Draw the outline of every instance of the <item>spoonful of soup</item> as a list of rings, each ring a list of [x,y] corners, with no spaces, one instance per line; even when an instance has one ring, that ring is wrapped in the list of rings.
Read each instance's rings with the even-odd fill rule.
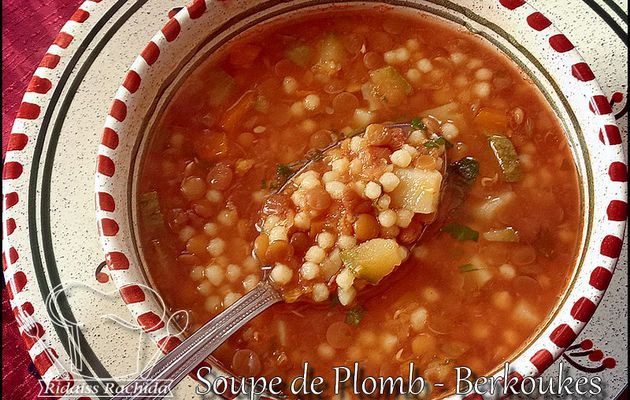
[[[376,286],[406,260],[410,252],[436,218],[446,169],[446,139],[436,135],[428,136],[420,121],[409,124],[369,125],[363,133],[338,141],[282,173],[284,180],[276,182],[277,191],[265,201],[258,226],[259,234],[254,243],[254,254],[264,265],[266,278],[252,290],[199,329],[125,388],[115,399],[161,398],[241,327],[275,303],[303,301],[322,302],[334,295],[344,307],[350,305],[360,291]],[[147,397],[146,387],[159,388],[150,392],[157,394]]]
[[[365,287],[377,284],[404,262],[426,228],[436,218],[445,166],[445,140],[439,136],[427,137],[424,131],[411,124],[384,125],[372,124],[367,127],[364,134],[345,139],[333,145],[302,166],[283,183],[279,192],[269,197],[265,203],[254,250],[261,262],[269,266],[271,280],[287,302],[293,302],[306,296],[317,303],[336,295],[342,306],[351,304],[358,292]]]

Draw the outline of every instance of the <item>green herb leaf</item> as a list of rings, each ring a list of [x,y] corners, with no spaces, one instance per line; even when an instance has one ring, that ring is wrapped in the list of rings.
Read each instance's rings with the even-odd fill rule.
[[[345,322],[347,324],[353,326],[357,326],[363,318],[365,310],[362,306],[356,306],[350,310],[346,313]]]
[[[452,164],[456,170],[462,177],[468,181],[472,181],[476,179],[479,174],[479,162],[475,159],[471,157],[466,157]]]
[[[279,179],[286,179],[293,174],[293,170],[289,165],[283,164],[278,164],[276,170]]]
[[[481,269],[474,265],[469,263],[470,264],[467,264],[459,266],[459,270],[461,273],[468,272],[476,271]]]
[[[440,146],[444,146],[448,149],[453,147],[452,143],[451,143],[446,139],[445,138],[440,136],[440,137],[435,138],[428,141],[424,143],[424,147],[429,148],[439,148]]]
[[[457,223],[451,223],[446,225],[441,228],[442,231],[448,233],[450,236],[459,241],[465,241],[469,240],[473,241],[477,241],[480,233],[476,231],[465,225]]]
[[[426,128],[426,126],[420,117],[416,117],[412,119],[410,123],[412,129],[415,130],[425,130]]]

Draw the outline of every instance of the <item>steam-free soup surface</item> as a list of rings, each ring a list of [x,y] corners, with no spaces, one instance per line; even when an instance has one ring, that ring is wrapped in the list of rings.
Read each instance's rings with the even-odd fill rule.
[[[454,366],[468,366],[481,375],[503,363],[536,332],[562,294],[575,259],[580,227],[579,193],[574,163],[562,130],[549,106],[514,64],[470,34],[453,30],[427,17],[410,18],[384,11],[330,11],[264,26],[230,44],[200,65],[184,82],[159,119],[140,179],[140,228],[150,274],[171,310],[188,310],[191,332],[240,298],[262,279],[261,265],[283,265],[275,279],[302,288],[305,301],[275,305],[237,333],[213,355],[234,374],[248,376],[281,376],[287,381],[300,374],[307,360],[316,374],[332,379],[332,367],[360,362],[366,375],[405,376],[410,361],[428,381],[445,383],[445,388],[433,388],[434,397],[454,387]],[[317,213],[287,218],[285,235],[260,240],[261,210],[297,160],[337,140],[354,135],[371,123],[410,122],[426,137],[434,140],[425,147],[444,149],[461,196],[449,202],[448,218],[407,255],[406,261],[374,287],[338,301],[337,274],[346,266],[338,248],[365,242],[365,220],[357,226],[357,213],[322,220]],[[393,212],[386,219],[371,218],[367,226],[371,235],[398,240],[409,225],[408,216]],[[382,198],[391,182],[367,175],[351,197],[358,202],[371,201],[375,189]],[[333,176],[319,178],[326,208],[345,200],[326,189]],[[371,146],[357,171],[359,175],[375,161],[379,146]],[[302,270],[307,242],[325,251],[312,250],[309,267]],[[346,223],[342,236],[337,224]],[[379,207],[390,208],[386,200]]]

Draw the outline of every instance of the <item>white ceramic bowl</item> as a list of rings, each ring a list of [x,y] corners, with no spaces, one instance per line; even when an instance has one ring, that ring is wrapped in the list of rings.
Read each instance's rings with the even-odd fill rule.
[[[537,85],[562,122],[578,169],[582,199],[583,222],[579,254],[567,290],[536,335],[514,354],[511,362],[512,374],[521,378],[540,374],[572,343],[593,314],[607,287],[620,252],[626,218],[626,190],[627,172],[619,133],[607,99],[601,92],[590,69],[567,38],[554,28],[546,17],[521,0],[479,1],[415,1],[393,0],[387,5],[411,13],[425,12],[475,32],[514,60]],[[137,171],[145,149],[146,135],[169,96],[200,60],[226,42],[254,25],[308,10],[331,6],[329,2],[304,0],[284,1],[241,1],[221,2],[196,0],[175,15],[151,40],[131,67],[116,95],[106,122],[98,157],[96,179],[97,216],[101,240],[111,274],[132,314],[164,351],[178,344],[182,338],[169,333],[162,304],[146,291],[150,284],[144,269],[141,250],[138,246],[135,211]],[[373,7],[383,2],[343,2],[343,7]]]

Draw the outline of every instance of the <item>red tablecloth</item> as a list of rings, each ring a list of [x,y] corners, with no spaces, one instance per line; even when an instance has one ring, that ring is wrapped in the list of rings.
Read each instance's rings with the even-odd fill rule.
[[[2,0],[2,46],[3,78],[2,82],[3,96],[2,154],[4,159],[6,148],[6,138],[9,133],[20,102],[29,80],[40,60],[65,21],[69,18],[80,4],[80,0],[49,0],[45,1],[31,0]],[[2,293],[2,363],[2,388],[3,400],[34,400],[39,392],[38,375],[33,366],[17,329],[8,299],[3,278]]]

